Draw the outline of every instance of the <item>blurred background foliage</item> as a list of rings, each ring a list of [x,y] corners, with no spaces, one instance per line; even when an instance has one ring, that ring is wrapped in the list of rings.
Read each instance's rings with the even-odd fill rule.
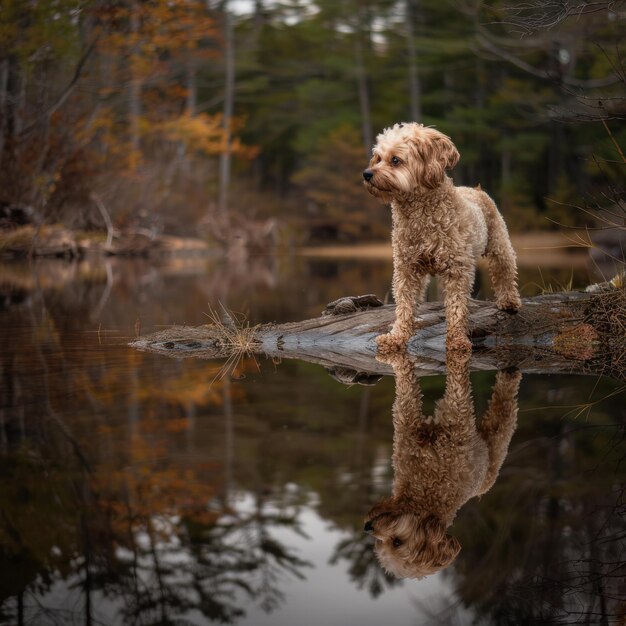
[[[624,113],[624,72],[619,49],[624,12],[620,2],[515,3],[504,0],[396,0],[203,2],[194,0],[4,0],[0,14],[0,205],[29,205],[43,221],[62,221],[71,228],[102,228],[102,219],[90,196],[96,191],[118,227],[140,227],[179,234],[211,234],[227,212],[247,219],[276,218],[299,240],[372,240],[386,234],[386,213],[360,188],[360,175],[377,132],[397,121],[415,119],[451,135],[463,155],[453,177],[460,184],[481,184],[499,203],[512,229],[555,228],[594,222],[595,212],[615,206],[614,188],[623,173]],[[572,203],[592,210],[592,215],[571,207]]]

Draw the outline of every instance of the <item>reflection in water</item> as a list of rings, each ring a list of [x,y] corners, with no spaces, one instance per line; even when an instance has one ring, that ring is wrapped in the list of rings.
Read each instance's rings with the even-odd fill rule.
[[[219,378],[220,363],[161,364],[91,331],[91,318],[105,306],[124,308],[124,297],[117,293],[117,302],[102,303],[99,286],[78,283],[60,300],[55,293],[35,288],[28,297],[4,299],[0,311],[0,486],[0,623],[33,624],[98,623],[154,624],[196,611],[212,622],[229,623],[246,616],[245,605],[253,601],[264,611],[273,611],[285,602],[281,588],[287,577],[301,578],[310,564],[283,541],[285,532],[298,532],[303,498],[298,492],[249,486],[244,497],[230,485],[228,455],[217,456],[215,449],[222,441],[219,425],[212,434],[216,444],[193,440],[200,430],[195,423],[198,414],[227,413],[226,406],[242,397],[242,389],[231,389],[227,378]],[[127,317],[120,325],[127,328],[133,321]],[[6,283],[2,286],[10,293],[16,292]]]
[[[493,486],[505,456],[516,425],[517,397],[521,376],[519,372],[498,372],[489,407],[477,426],[475,419],[469,372],[469,354],[453,356],[447,363],[448,372],[444,396],[437,402],[433,416],[425,416],[422,406],[422,395],[414,365],[405,352],[384,359],[393,367],[396,380],[396,397],[393,408],[394,443],[393,448],[394,479],[392,496],[377,503],[368,513],[364,529],[376,538],[375,550],[382,566],[397,577],[422,578],[450,565],[461,549],[459,541],[446,532],[461,506],[472,497],[483,495]]]
[[[202,323],[208,302],[224,301],[236,311],[249,310],[252,322],[299,319],[319,313],[322,304],[354,290],[384,292],[389,273],[386,267],[355,263],[337,264],[333,282],[318,277],[318,268],[279,260],[266,271],[241,275],[212,265],[157,268],[138,263],[111,263],[110,268],[56,264],[0,266],[0,623],[43,626],[73,623],[114,625],[235,623],[239,626],[426,624],[508,624],[613,623],[623,614],[624,542],[624,404],[619,385],[607,378],[526,376],[520,399],[520,422],[497,482],[489,492],[464,504],[453,525],[462,548],[452,567],[418,582],[385,577],[363,528],[362,513],[390,490],[392,380],[386,377],[374,386],[340,385],[319,366],[296,361],[241,363],[237,381],[219,377],[221,363],[167,359],[129,349],[126,344],[139,318],[144,333],[161,324]],[[476,372],[471,379],[479,415],[493,394],[493,374]],[[420,378],[425,414],[443,391],[443,377]],[[335,378],[351,383],[375,380],[334,370]],[[419,401],[415,384],[402,388],[407,403]],[[423,447],[432,443],[435,422],[423,437]],[[462,367],[455,380],[468,382]],[[498,381],[516,375],[500,373]]]

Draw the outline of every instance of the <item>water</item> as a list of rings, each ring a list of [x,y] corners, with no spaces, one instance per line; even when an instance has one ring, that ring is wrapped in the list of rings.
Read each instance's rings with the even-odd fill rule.
[[[0,265],[0,465],[0,622],[10,624],[315,624],[617,624],[624,611],[624,426],[626,415],[621,384],[609,379],[575,376],[524,376],[520,387],[518,423],[496,483],[481,499],[473,498],[461,507],[450,530],[463,548],[451,566],[419,581],[387,577],[376,562],[372,538],[362,532],[365,514],[380,499],[391,494],[394,380],[389,376],[374,386],[343,386],[319,366],[303,362],[244,358],[230,375],[223,376],[222,363],[172,359],[135,351],[125,344],[135,336],[172,324],[202,325],[210,308],[222,304],[256,322],[295,320],[318,315],[325,303],[342,295],[375,292],[382,296],[389,287],[390,263],[373,260],[323,260],[299,257],[255,258],[243,266],[199,260],[158,264],[124,261],[76,265],[48,262],[32,265]],[[471,374],[476,415],[484,414],[495,382],[495,372]],[[421,379],[424,412],[432,412],[444,392],[445,376]],[[527,294],[540,281],[567,282],[569,270],[521,273]],[[589,279],[584,271],[573,276],[580,285]]]

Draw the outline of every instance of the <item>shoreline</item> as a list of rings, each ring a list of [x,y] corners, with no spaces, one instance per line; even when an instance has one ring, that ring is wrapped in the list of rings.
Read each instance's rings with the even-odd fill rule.
[[[579,267],[585,266],[589,261],[588,247],[583,246],[580,241],[576,241],[574,233],[571,237],[563,233],[547,231],[537,231],[528,233],[511,233],[511,240],[517,255],[518,265],[526,267],[531,266],[546,266],[564,264]],[[391,262],[392,258],[391,242],[375,242],[350,245],[335,245],[305,246],[298,249],[298,254],[309,257],[330,258],[351,258],[360,259],[383,260]]]
[[[143,233],[129,231],[117,233],[112,245],[106,245],[101,235],[89,236],[71,231],[59,226],[53,225],[42,227],[39,238],[34,241],[34,230],[31,226],[5,233],[0,233],[0,259],[10,261],[31,256],[40,259],[50,258],[77,259],[88,257],[93,259],[116,257],[157,259],[167,257],[187,257],[206,258],[220,253],[205,240],[193,237],[189,238],[164,235],[150,237]],[[574,267],[583,267],[589,262],[589,248],[584,245],[581,237],[575,231],[570,234],[548,231],[536,231],[527,233],[512,233],[511,238],[520,267],[566,265]],[[391,241],[380,241],[351,244],[337,244],[294,246],[291,250],[298,256],[314,258],[392,261]],[[282,254],[276,249],[268,249],[264,254],[271,255],[275,253]]]

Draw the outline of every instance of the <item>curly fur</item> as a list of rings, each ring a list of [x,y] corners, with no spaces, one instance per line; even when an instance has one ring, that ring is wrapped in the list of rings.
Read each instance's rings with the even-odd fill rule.
[[[460,155],[449,137],[434,129],[415,123],[394,125],[378,136],[369,167],[363,173],[367,191],[392,207],[393,292],[396,303],[396,319],[390,332],[377,338],[379,351],[386,352],[402,349],[415,331],[416,308],[422,302],[431,275],[441,275],[445,293],[446,318],[448,323],[447,348],[468,350],[471,346],[467,333],[467,305],[474,279],[476,262],[481,255],[486,257],[499,309],[515,312],[522,306],[517,286],[516,259],[504,221],[492,199],[480,189],[454,186],[445,170],[455,167]]]
[[[518,392],[521,376],[519,372],[498,372],[491,399],[486,412],[478,426],[475,420],[469,375],[469,357],[448,361],[448,375],[444,397],[437,402],[433,417],[424,416],[422,409],[422,397],[414,366],[406,353],[394,353],[383,359],[393,366],[396,379],[396,397],[393,409],[394,438],[393,457],[394,479],[392,496],[374,505],[366,517],[365,529],[376,537],[375,552],[385,570],[398,577],[422,578],[450,565],[461,549],[459,541],[446,532],[460,507],[472,497],[484,494],[495,482],[516,426]]]

